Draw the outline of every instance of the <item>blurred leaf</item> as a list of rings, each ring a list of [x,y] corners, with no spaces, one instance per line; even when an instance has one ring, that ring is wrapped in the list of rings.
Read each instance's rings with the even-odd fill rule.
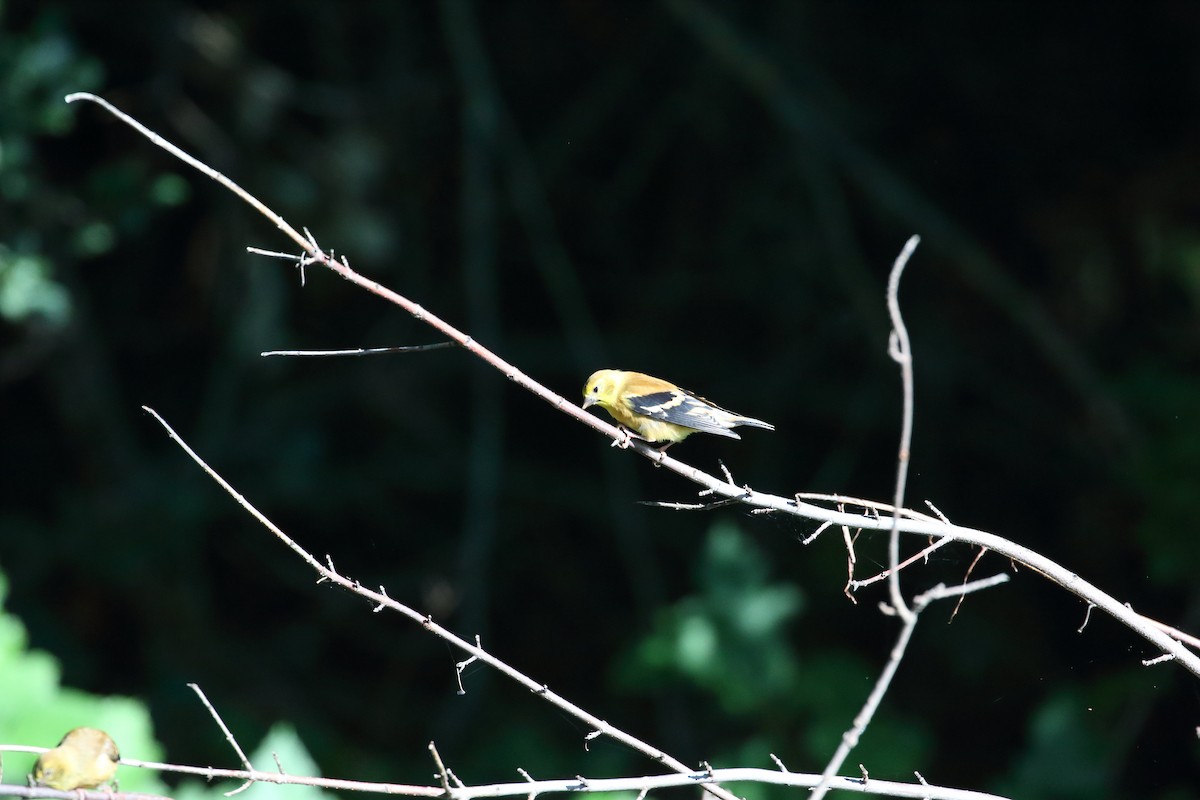
[[[191,186],[182,176],[174,173],[168,173],[159,176],[154,180],[149,190],[150,195],[157,204],[169,206],[176,206],[185,202],[191,195]]]
[[[685,598],[657,615],[653,631],[640,643],[622,670],[623,680],[632,687],[646,681],[655,686],[681,675],[710,692],[730,713],[746,713],[768,706],[791,693],[797,676],[797,664],[782,627],[802,609],[802,593],[794,586],[768,583],[768,571],[763,553],[733,523],[719,521],[710,529],[697,572],[698,595]]]
[[[14,323],[23,323],[32,317],[39,316],[56,328],[65,325],[69,318],[71,309],[70,296],[65,288],[50,278],[51,269],[45,259],[37,256],[16,254],[0,244],[0,317]]]

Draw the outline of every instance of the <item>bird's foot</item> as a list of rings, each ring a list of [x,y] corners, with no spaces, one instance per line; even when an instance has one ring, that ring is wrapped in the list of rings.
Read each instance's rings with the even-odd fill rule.
[[[628,449],[631,445],[634,434],[630,430],[623,426],[619,426],[620,436],[612,441],[611,447],[618,447],[621,449]]]

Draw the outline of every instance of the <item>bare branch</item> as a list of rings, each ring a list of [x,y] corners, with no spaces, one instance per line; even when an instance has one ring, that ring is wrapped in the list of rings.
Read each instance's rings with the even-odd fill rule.
[[[477,645],[473,645],[434,622],[431,617],[422,615],[413,609],[394,600],[385,593],[371,590],[325,566],[288,536],[239,493],[192,449],[156,411],[143,405],[144,410],[153,416],[175,442],[241,506],[302,559],[326,581],[336,584],[370,600],[379,606],[401,613],[444,640],[497,670],[564,711],[583,721],[605,735],[642,753],[659,764],[682,773],[689,773],[689,768],[681,761],[594,716],[490,654]],[[723,800],[736,800],[736,796],[720,787],[706,784],[703,789]]]
[[[153,143],[224,186],[269,219],[290,238],[312,255],[316,255],[318,251],[314,242],[305,239],[280,216],[236,183],[203,162],[187,153],[121,111],[99,96],[85,92],[68,94],[64,100],[68,103],[84,100],[100,105],[123,122],[136,130]]]
[[[708,786],[721,782],[781,785],[807,788],[817,785],[820,776],[758,768],[729,768],[646,776],[597,779],[574,778],[536,781],[524,770],[518,769],[524,782],[462,786],[447,769],[447,787],[363,782],[252,771],[212,769],[123,759],[121,763],[164,771],[199,775],[208,778],[227,778],[259,783],[312,786],[325,789],[453,800],[502,797],[532,797],[543,794],[574,793],[646,792],[673,787]],[[868,785],[859,778],[835,778],[829,788],[867,795],[903,798],[931,798],[935,800],[1009,800],[1001,795],[915,783],[904,783],[872,779]],[[43,787],[1,785],[0,795],[61,800],[171,800],[158,795],[90,790],[61,791]],[[0,746],[0,750],[15,749],[15,746]]]
[[[199,776],[209,780],[223,778],[255,783],[310,786],[324,789],[452,800],[472,800],[501,797],[531,797],[543,794],[588,792],[597,793],[647,791],[676,787],[714,788],[717,783],[746,783],[780,785],[808,788],[818,785],[820,775],[788,772],[777,757],[771,756],[779,770],[756,768],[705,769],[658,775],[596,779],[579,777],[536,781],[523,769],[516,770],[524,780],[520,782],[465,786],[435,756],[439,777],[443,782],[435,786],[368,782],[245,770],[232,770],[122,759],[122,765]],[[1001,795],[916,783],[904,783],[871,779],[869,784],[860,778],[836,777],[829,784],[829,788],[867,795],[903,798],[931,798],[935,800],[1009,800]],[[109,792],[105,790],[76,790],[67,792],[41,787],[2,785],[0,795],[70,800],[170,800],[156,795]],[[46,750],[0,744],[0,751]]]
[[[226,739],[247,771],[253,771],[254,767],[219,714],[210,702],[198,684],[190,683],[187,686],[195,692],[207,710],[224,734]],[[224,795],[228,797],[240,793],[252,785],[252,781],[247,781],[237,788]]]
[[[452,791],[450,784],[448,771],[443,762],[434,742],[430,741],[428,748],[434,760],[443,789],[446,794],[450,795]]]
[[[311,234],[306,238],[235,183],[152,132],[95,95],[78,93],[67,96],[68,101],[88,100],[102,106],[155,143],[233,191],[270,219],[309,254],[314,263],[320,263],[344,278],[398,306],[496,368],[508,378],[562,412],[619,442],[626,442],[633,451],[723,497],[737,498],[753,508],[870,530],[884,530],[958,540],[982,546],[1030,568],[1111,615],[1165,653],[1169,653],[1191,673],[1200,677],[1200,658],[1162,629],[1071,571],[1033,551],[995,535],[975,529],[925,520],[917,512],[902,510],[889,517],[870,520],[803,502],[799,497],[790,498],[743,489],[679,461],[643,443],[632,440],[618,428],[585,411],[528,376],[457,329],[401,295],[352,271],[345,260],[338,260],[320,250]]]
[[[614,739],[683,774],[693,774],[680,762],[574,705],[483,650],[478,644],[472,645],[412,609],[397,602],[384,593],[370,590],[323,565],[272,523],[197,455],[153,409],[142,407],[158,421],[182,449],[244,508],[320,574],[322,579],[339,585],[369,599],[379,606],[400,612],[440,637],[542,696],[559,708],[594,726],[588,740],[604,735]],[[938,587],[915,598],[913,620],[906,623],[890,660],[863,710],[855,720],[855,727],[842,738],[847,755],[869,722],[898,666],[920,610],[931,600],[966,593],[1007,580],[1009,576],[1002,574],[994,578],[950,589]],[[853,785],[853,779],[835,778],[833,774],[844,759],[844,755],[826,775],[809,783],[798,782],[791,785],[817,786],[822,783],[827,788],[854,789],[903,797],[919,797],[924,795],[884,791],[884,782],[872,781],[869,788]],[[703,772],[704,780],[692,780],[724,800],[734,800],[735,796],[716,784],[715,777],[728,771]],[[498,787],[492,786],[477,794],[468,786],[441,791],[456,800],[467,800],[482,795],[499,796]],[[600,781],[588,781],[585,787],[576,782],[563,791],[599,791]],[[953,798],[981,798],[989,796],[970,792],[964,794],[936,795],[930,796]],[[530,794],[529,783],[519,784],[522,796]],[[209,770],[197,770],[209,776],[222,773]],[[349,788],[346,784],[331,788]],[[254,780],[261,773],[253,772]],[[223,771],[228,776],[235,771]],[[542,791],[557,791],[553,787]]]
[[[920,240],[918,236],[911,236],[896,259],[888,281],[887,290],[887,305],[893,327],[889,347],[890,356],[899,364],[902,378],[903,400],[902,424],[898,454],[893,504],[895,508],[902,508],[910,459],[914,408],[913,369],[911,347],[906,327],[903,321],[898,298],[899,284],[903,271]],[[899,579],[899,516],[894,516],[889,540],[889,588],[892,606],[906,623],[910,621],[910,612],[901,593]]]

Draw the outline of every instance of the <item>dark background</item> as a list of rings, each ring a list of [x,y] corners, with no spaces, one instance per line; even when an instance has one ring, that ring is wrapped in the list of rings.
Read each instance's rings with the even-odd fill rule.
[[[907,236],[923,236],[900,293],[915,349],[917,411],[909,501],[1037,549],[1142,612],[1194,632],[1200,628],[1195,518],[1200,441],[1200,6],[1192,3],[569,2],[554,3],[8,2],[0,19],[0,238],[8,258],[34,258],[61,289],[58,313],[7,314],[0,332],[0,559],[33,644],[60,657],[68,684],[146,698],[171,761],[226,764],[230,756],[183,684],[199,682],[243,741],[252,742],[277,718],[294,721],[327,775],[428,783],[430,739],[465,781],[647,773],[656,766],[608,741],[582,746],[587,729],[484,668],[468,668],[458,697],[452,651],[417,627],[325,586],[190,463],[138,406],[153,405],[216,469],[306,548],[471,638],[587,709],[687,762],[770,767],[772,751],[794,771],[819,771],[872,685],[898,630],[878,609],[883,583],[847,601],[840,531],[800,545],[813,526],[736,510],[687,515],[636,505],[638,499],[694,500],[694,488],[552,410],[461,350],[345,359],[260,359],[260,350],[419,344],[438,337],[402,312],[316,268],[302,289],[291,266],[245,254],[245,246],[295,249],[251,209],[90,104],[63,105],[66,92],[91,89],[240,183],[363,273],[436,312],[568,398],[601,365],[650,371],[778,427],[735,441],[694,436],[671,455],[777,494],[817,490],[890,500],[900,412],[898,371],[886,356],[885,274]],[[1035,574],[988,555],[974,575],[1013,571],[1011,584],[969,599],[949,626],[949,607],[930,610],[877,720],[846,767],[864,763],[873,775],[1049,798],[1194,798],[1199,779],[1200,686],[1177,665],[1140,666],[1156,652],[1134,634],[1098,614],[1080,634],[1086,605]],[[905,575],[909,591],[961,579],[976,552],[954,545]],[[857,574],[872,575],[884,558],[882,537],[863,535]]]

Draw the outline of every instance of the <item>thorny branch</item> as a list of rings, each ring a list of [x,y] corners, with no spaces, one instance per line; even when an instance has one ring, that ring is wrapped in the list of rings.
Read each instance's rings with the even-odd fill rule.
[[[331,582],[370,600],[378,607],[397,611],[476,659],[487,664],[562,710],[583,721],[595,730],[643,754],[660,764],[681,773],[691,772],[684,763],[591,714],[487,652],[483,648],[460,637],[433,621],[432,616],[424,615],[390,597],[381,587],[380,592],[370,589],[336,571],[330,558],[324,565],[275,525],[197,454],[156,411],[143,405],[144,410],[155,418],[177,444],[214,480],[246,510],[321,576],[319,582]],[[706,784],[703,789],[722,800],[737,800],[735,795],[718,786]]]
[[[122,764],[198,775],[208,779],[223,778],[283,785],[302,785],[338,791],[357,791],[410,797],[441,798],[448,800],[473,800],[504,797],[536,797],[543,794],[630,792],[737,782],[812,788],[820,780],[818,775],[754,768],[730,768],[634,777],[534,780],[523,770],[517,770],[526,780],[519,782],[450,787],[380,783],[291,775],[274,772],[204,768],[122,759]],[[829,788],[864,795],[935,800],[1007,800],[1004,796],[925,784],[845,777],[833,779]],[[30,798],[54,798],[58,800],[170,800],[158,795],[109,792],[105,790],[76,790],[67,792],[46,788],[2,784],[0,790],[3,795]]]
[[[538,790],[541,782],[515,784],[521,792],[509,791],[505,785],[471,787],[452,785],[446,778],[453,775],[438,762],[444,785],[440,787],[407,787],[380,789],[378,785],[349,781],[337,781],[329,788],[361,789],[424,796],[442,796],[457,800],[520,794],[531,796],[548,791],[611,791],[634,788],[641,789],[663,786],[697,785],[722,800],[736,800],[736,796],[717,784],[724,780],[751,780],[800,786],[816,786],[820,778],[816,776],[787,773],[789,780],[779,779],[776,773],[764,770],[706,770],[702,773],[695,773],[675,759],[576,706],[482,649],[477,642],[473,645],[405,605],[394,600],[382,589],[374,591],[337,572],[330,559],[328,566],[324,565],[278,528],[200,457],[152,408],[144,407],[187,454],[248,512],[322,576],[318,582],[331,582],[370,600],[379,608],[394,610],[421,624],[427,630],[499,671],[561,709],[592,726],[588,740],[604,735],[635,749],[676,772],[664,785],[656,778],[589,780],[585,782],[546,782],[546,788]],[[963,790],[877,781],[866,782],[848,778],[830,778],[825,785],[834,788],[897,797],[927,797],[942,800],[999,800],[996,796]],[[282,782],[279,774],[229,770],[225,771],[204,770],[202,774],[260,780],[260,775],[270,775],[272,782]],[[1004,574],[995,578],[946,591],[940,596],[973,590],[1008,579]],[[758,777],[723,778],[726,773]],[[322,779],[304,779],[316,785]],[[924,605],[918,597],[918,610]]]
[[[641,442],[631,441],[628,448],[724,498],[735,499],[764,513],[779,513],[867,530],[891,531],[957,540],[985,547],[1000,555],[1028,567],[1111,615],[1159,649],[1163,657],[1149,660],[1174,660],[1200,678],[1200,657],[1183,646],[1171,631],[1144,617],[1068,569],[1034,551],[987,532],[963,526],[906,518],[911,512],[869,519],[803,502],[797,497],[789,498],[736,486],[673,458]],[[460,346],[493,366],[510,380],[551,404],[554,408],[620,442],[627,439],[618,428],[585,411],[527,375],[461,331],[405,297],[353,271],[344,257],[339,260],[319,249],[313,237],[305,237],[267,206],[227,177],[188,154],[94,94],[80,92],[66,96],[67,102],[85,100],[99,105],[156,144],[229,189],[263,214],[304,251],[297,263],[323,265],[345,279],[402,308],[419,321],[423,321]]]

